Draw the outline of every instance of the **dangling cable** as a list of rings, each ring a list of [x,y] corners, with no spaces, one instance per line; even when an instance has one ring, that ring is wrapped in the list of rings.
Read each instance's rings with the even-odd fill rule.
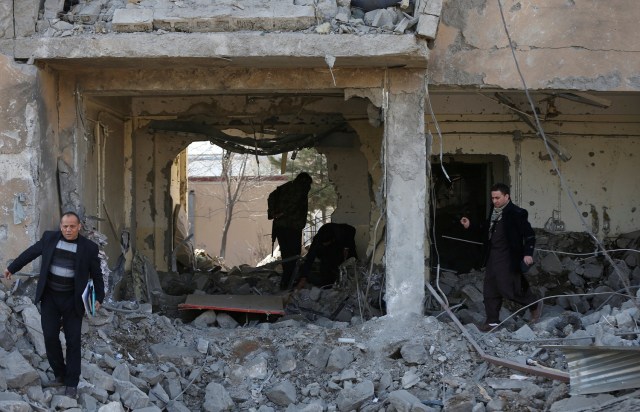
[[[548,141],[537,114],[536,108],[530,95],[529,90],[521,70],[515,53],[515,49],[508,29],[502,5],[501,0],[497,0],[502,22],[516,68],[524,89],[527,100],[530,105],[538,134],[542,138],[546,150],[550,157],[553,167],[559,178],[562,190],[567,194],[585,230],[600,249],[604,255],[606,259],[611,265],[621,281],[627,290],[628,294],[631,295],[629,282],[623,276],[604,246],[591,230],[581,213],[571,191],[566,182],[564,177],[560,171],[556,160],[552,151],[549,146]]]

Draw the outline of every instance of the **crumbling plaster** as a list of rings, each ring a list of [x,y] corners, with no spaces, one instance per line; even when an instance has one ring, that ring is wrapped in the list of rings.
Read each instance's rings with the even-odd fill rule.
[[[52,199],[46,199],[47,191],[40,190],[39,186],[46,176],[40,171],[42,153],[39,148],[40,135],[43,128],[43,108],[38,96],[39,89],[36,69],[30,66],[18,65],[5,56],[0,55],[0,90],[4,99],[0,107],[0,155],[3,159],[0,163],[0,185],[4,191],[0,203],[0,240],[3,246],[0,250],[0,265],[7,265],[7,259],[13,258],[21,251],[22,245],[32,242],[39,236],[38,229],[40,222],[40,211],[50,206],[42,203],[43,197],[49,204]]]
[[[148,257],[158,270],[168,270],[170,266],[169,256],[172,249],[172,222],[173,209],[180,199],[174,199],[171,195],[171,182],[179,179],[176,175],[184,169],[179,167],[172,175],[172,168],[175,158],[193,140],[160,133],[150,133],[144,128],[133,130],[134,180],[134,247],[136,251]]]
[[[371,197],[372,189],[369,185],[368,168],[367,160],[360,150],[361,144],[357,135],[353,135],[351,138],[338,136],[342,140],[349,142],[350,146],[332,144],[331,142],[322,141],[316,149],[326,157],[329,178],[336,189],[337,199],[336,209],[331,216],[331,222],[348,223],[356,228],[356,244],[358,256],[365,257],[368,243],[371,235],[369,226],[370,220]]]
[[[522,180],[522,199],[513,199],[521,206],[529,210],[530,221],[534,227],[542,228],[552,216],[554,210],[558,210],[567,230],[573,231],[594,230],[600,238],[604,235],[602,226],[603,222],[602,215],[603,207],[607,207],[610,218],[610,234],[616,234],[629,232],[640,229],[639,213],[637,200],[640,193],[640,183],[637,178],[638,170],[637,160],[640,155],[640,140],[635,138],[564,137],[558,141],[574,155],[568,162],[559,161],[559,167],[574,195],[580,212],[589,214],[585,218],[588,224],[585,229],[578,214],[561,186],[550,160],[540,158],[540,154],[546,155],[546,150],[541,140],[533,137],[522,140],[522,161],[521,166]],[[469,136],[446,136],[443,153],[454,155],[464,149],[464,153],[503,155],[510,159],[515,159],[515,144],[510,136],[479,135]],[[594,204],[599,215],[599,227],[593,228],[591,224],[590,207]],[[508,174],[511,179],[518,173],[515,167],[515,163],[510,160]],[[438,151],[438,146],[432,149]]]
[[[517,51],[516,55],[528,87],[535,89],[624,90],[639,90],[637,79],[640,72],[640,40],[627,34],[635,32],[640,13],[636,0],[616,0],[604,2],[595,0],[581,1],[552,0],[548,1],[511,1],[503,2],[505,17],[510,34]],[[496,1],[476,0],[445,0],[437,37],[430,57],[429,78],[434,84],[492,86],[508,89],[522,89],[522,84],[515,67]]]

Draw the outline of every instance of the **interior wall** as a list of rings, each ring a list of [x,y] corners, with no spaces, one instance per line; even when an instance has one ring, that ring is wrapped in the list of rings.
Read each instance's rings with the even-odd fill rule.
[[[278,186],[284,184],[282,180],[271,181],[267,180],[262,180],[254,183],[250,183],[242,194],[239,201],[236,205],[233,219],[228,232],[225,263],[230,266],[245,264],[254,265],[268,255],[271,251],[271,229],[272,221],[268,220],[266,214],[267,205],[266,200],[269,194]],[[189,181],[189,188],[195,192],[195,217],[194,228],[195,248],[204,249],[211,256],[219,256],[224,218],[224,183],[218,179],[204,179]]]
[[[175,193],[173,186],[180,179],[172,179],[172,168],[177,155],[187,147],[191,140],[184,138],[158,133],[151,133],[145,128],[145,127],[134,130],[133,142],[134,184],[134,212],[135,227],[132,247],[138,252],[148,257],[158,270],[167,271],[170,267],[170,256],[173,245],[172,234],[173,210],[179,199],[172,199],[171,192]]]
[[[129,230],[126,217],[126,209],[131,206],[125,201],[125,177],[127,172],[125,150],[125,120],[121,115],[108,111],[102,106],[87,100],[84,108],[85,123],[94,127],[87,130],[86,136],[91,142],[87,156],[87,163],[86,170],[82,173],[84,177],[83,200],[88,215],[97,217],[97,220],[90,221],[107,239],[107,244],[104,249],[106,253],[110,267],[114,267],[121,252],[120,243],[121,234],[123,230]]]
[[[640,229],[638,202],[640,195],[640,181],[637,177],[640,167],[637,160],[640,155],[640,139],[627,137],[578,137],[564,136],[556,140],[571,153],[572,157],[568,162],[558,161],[559,168],[574,195],[580,213],[586,220],[590,229],[603,236],[603,208],[606,207],[610,218],[609,234],[630,232]],[[522,175],[522,197],[517,203],[529,211],[529,219],[534,227],[542,228],[552,215],[554,210],[559,210],[567,231],[583,231],[584,227],[579,216],[561,185],[541,139],[525,138],[521,143],[521,170],[516,170],[516,145],[509,135],[475,135],[471,136],[457,135],[447,135],[444,139],[444,154],[465,153],[503,155],[509,159],[508,176]],[[591,205],[593,205],[599,221],[598,227],[592,227]],[[434,143],[432,150],[438,154],[440,146]]]
[[[371,192],[370,183],[367,171],[367,161],[360,149],[361,144],[357,135],[353,134],[341,134],[322,141],[315,149],[326,156],[329,178],[336,189],[337,199],[336,208],[330,220],[335,223],[346,223],[356,227],[356,245],[358,256],[365,257],[370,235],[369,228],[371,201]]]
[[[384,253],[384,247],[379,247],[384,238],[386,220],[383,215],[381,219],[383,201],[382,192],[382,184],[383,174],[381,164],[381,146],[383,139],[384,130],[381,126],[376,127],[371,125],[368,120],[353,120],[348,123],[356,131],[360,143],[359,150],[362,154],[366,162],[367,186],[370,192],[366,195],[369,201],[368,216],[368,240],[365,254],[359,256],[362,258],[372,256],[375,264],[381,264]]]

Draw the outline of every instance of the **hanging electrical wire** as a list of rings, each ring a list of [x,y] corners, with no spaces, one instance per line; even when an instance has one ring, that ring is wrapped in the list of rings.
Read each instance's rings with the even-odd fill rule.
[[[629,282],[621,274],[617,264],[613,260],[602,243],[591,230],[581,213],[570,189],[563,175],[560,171],[554,154],[550,147],[548,140],[540,122],[534,102],[530,95],[529,90],[524,77],[521,71],[511,36],[507,25],[501,0],[497,0],[503,27],[508,40],[509,47],[528,102],[532,111],[536,129],[538,134],[542,139],[546,150],[551,160],[553,168],[559,178],[562,190],[567,194],[585,230],[600,249],[625,287],[629,295],[631,295]]]

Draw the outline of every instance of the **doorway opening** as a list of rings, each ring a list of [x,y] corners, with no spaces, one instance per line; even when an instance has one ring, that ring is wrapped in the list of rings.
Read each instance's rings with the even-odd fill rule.
[[[445,157],[443,164],[439,159],[433,158],[431,165],[431,186],[430,203],[431,270],[434,271],[440,264],[440,269],[463,274],[474,268],[480,268],[482,264],[482,240],[476,232],[465,230],[459,222],[464,215],[474,222],[481,222],[485,220],[490,206],[489,189],[493,183],[502,182],[508,184],[508,162],[505,156],[479,155],[454,155]]]

